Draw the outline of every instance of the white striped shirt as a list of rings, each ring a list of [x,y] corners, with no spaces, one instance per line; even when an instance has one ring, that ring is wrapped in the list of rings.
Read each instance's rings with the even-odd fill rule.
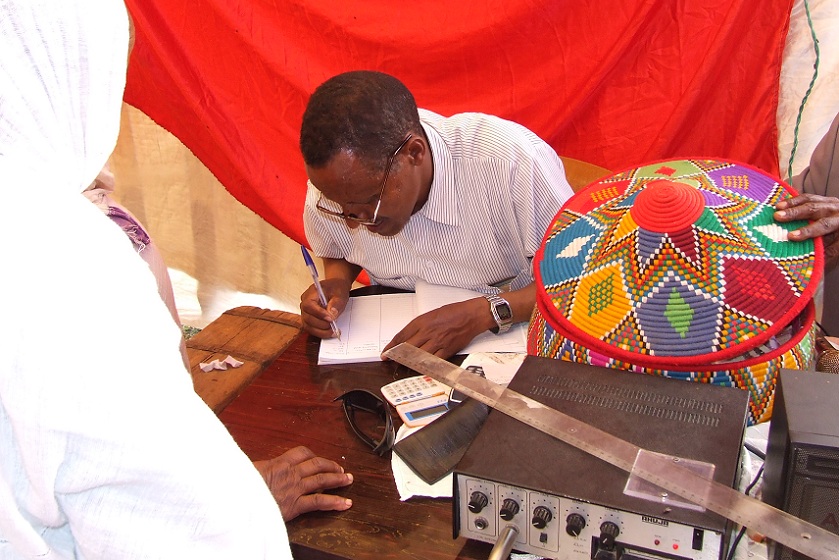
[[[343,219],[325,215],[315,208],[320,192],[309,182],[304,214],[305,231],[314,253],[320,257],[342,259],[364,268],[374,283],[413,291],[417,278],[433,284],[461,287],[487,293],[499,292],[494,286],[512,279],[511,290],[522,288],[533,281],[531,260],[541,244],[543,236],[562,204],[574,193],[567,181],[561,160],[550,146],[522,125],[493,116],[476,113],[463,113],[447,118],[420,108],[421,122],[429,142],[433,158],[434,176],[427,201],[396,236],[386,237],[369,232],[365,227],[349,229]]]

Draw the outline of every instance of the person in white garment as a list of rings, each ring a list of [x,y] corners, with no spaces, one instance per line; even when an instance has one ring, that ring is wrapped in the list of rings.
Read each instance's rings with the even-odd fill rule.
[[[317,87],[309,100],[301,125],[300,146],[309,181],[303,217],[307,240],[324,265],[323,289],[328,301],[324,309],[313,286],[301,294],[301,314],[306,331],[321,338],[334,336],[330,324],[347,305],[351,285],[363,268],[373,283],[412,291],[417,281],[468,289],[485,295],[436,309],[412,320],[384,349],[405,341],[445,359],[464,348],[475,337],[487,330],[500,334],[513,323],[529,320],[536,300],[532,261],[546,231],[564,201],[573,194],[559,156],[545,141],[518,123],[482,113],[462,113],[447,117],[417,107],[412,93],[397,78],[380,72],[356,71],[336,75]]]
[[[122,229],[82,194],[101,170],[116,143],[128,53],[129,21],[122,0],[0,0],[0,251],[4,260],[4,279],[0,293],[0,559],[128,559],[183,558],[218,559],[291,558],[284,521],[313,509],[347,509],[349,501],[324,490],[348,485],[353,479],[337,463],[318,457],[302,446],[272,460],[252,463],[212,412],[195,393],[179,352],[181,332],[158,294],[155,278]]]
[[[167,267],[160,251],[144,227],[130,211],[115,200],[112,195],[115,187],[115,178],[107,162],[105,167],[101,170],[94,181],[83,193],[89,200],[121,227],[132,243],[137,252],[149,266],[157,282],[159,295],[166,305],[176,324],[181,328],[181,324]],[[181,353],[186,367],[190,368],[185,339],[181,341]]]

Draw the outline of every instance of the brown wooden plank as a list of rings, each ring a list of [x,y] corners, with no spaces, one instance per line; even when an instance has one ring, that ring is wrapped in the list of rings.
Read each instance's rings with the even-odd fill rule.
[[[187,341],[187,349],[195,390],[215,413],[219,413],[269,364],[295,340],[303,329],[300,315],[281,311],[269,310],[244,305],[227,311],[200,332]],[[217,359],[224,360],[228,355],[243,363],[241,367],[224,370],[201,371],[199,364]]]
[[[565,156],[561,156],[565,169],[566,177],[570,185],[575,193],[592,183],[610,174],[609,170],[596,165]]]

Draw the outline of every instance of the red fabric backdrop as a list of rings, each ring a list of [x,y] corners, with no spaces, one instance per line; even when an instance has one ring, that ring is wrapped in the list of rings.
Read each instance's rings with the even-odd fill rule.
[[[377,69],[397,76],[413,91],[420,106],[445,114],[466,111],[493,113],[524,124],[549,142],[559,153],[615,170],[670,156],[704,156],[736,159],[778,175],[776,115],[780,67],[792,0],[771,0],[757,4],[752,0],[603,0],[535,2],[527,0],[430,1],[411,3],[370,0],[202,0],[126,0],[135,21],[137,39],[129,70],[125,99],[181,139],[236,198],[293,239],[305,241],[301,219],[306,176],[298,148],[298,131],[306,101],[313,88],[330,76],[350,69]]]

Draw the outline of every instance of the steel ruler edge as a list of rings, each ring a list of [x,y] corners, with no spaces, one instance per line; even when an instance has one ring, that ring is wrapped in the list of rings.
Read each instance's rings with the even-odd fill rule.
[[[679,464],[679,459],[665,456],[647,450],[514,391],[473,374],[405,342],[383,353],[386,357],[422,374],[430,376],[507,415],[645,480],[719,514],[815,560],[836,560],[839,556],[839,536],[718,482],[706,479]]]

